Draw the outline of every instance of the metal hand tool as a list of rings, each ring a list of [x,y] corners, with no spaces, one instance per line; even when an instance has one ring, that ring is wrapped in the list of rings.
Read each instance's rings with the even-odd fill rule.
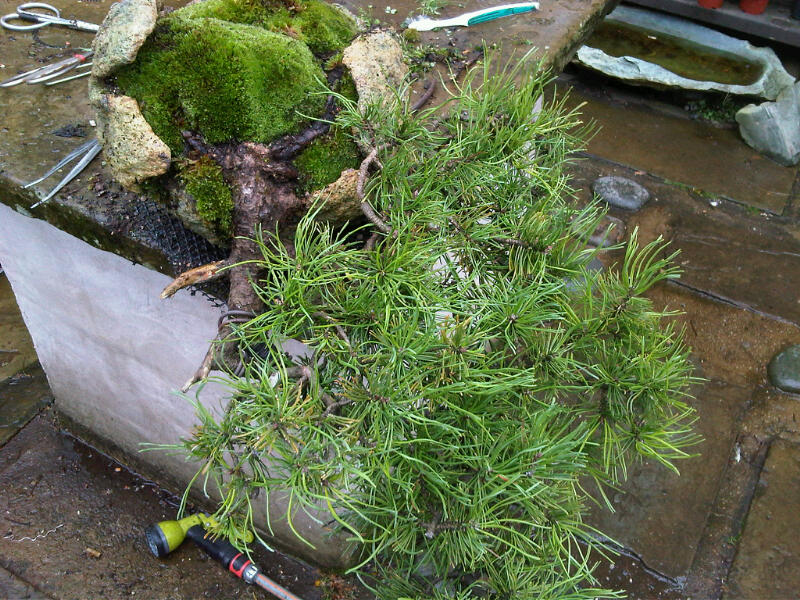
[[[101,146],[98,140],[94,139],[80,146],[66,156],[56,165],[41,177],[23,186],[26,189],[31,187],[39,183],[50,176],[63,167],[77,158],[81,157],[79,161],[61,181],[44,197],[32,205],[31,209],[35,208],[52,198],[55,194],[79,174],[97,155],[101,150]]]
[[[92,64],[91,62],[87,62],[94,54],[90,51],[83,53],[77,53],[63,60],[22,73],[0,82],[0,87],[11,87],[23,83],[33,84],[38,83],[47,82],[74,69],[83,69]],[[88,75],[90,71],[85,71],[75,77],[80,77]],[[60,80],[57,82],[46,83],[46,85],[51,85],[64,80]],[[71,76],[69,79],[76,78]]]
[[[432,19],[426,16],[418,16],[403,23],[410,29],[415,29],[419,31],[428,31],[439,28],[461,26],[467,27],[490,21],[502,17],[524,13],[539,9],[539,2],[525,2],[521,3],[502,5],[491,8],[483,9],[463,14],[457,17],[446,19]]]
[[[62,26],[81,31],[97,32],[100,25],[77,20],[61,18],[59,9],[49,4],[37,2],[30,2],[18,6],[15,13],[10,13],[0,18],[0,25],[7,29],[17,31],[30,31],[50,25]],[[12,21],[22,21],[31,22],[30,26],[12,23]],[[41,12],[32,9],[40,9],[48,12]]]

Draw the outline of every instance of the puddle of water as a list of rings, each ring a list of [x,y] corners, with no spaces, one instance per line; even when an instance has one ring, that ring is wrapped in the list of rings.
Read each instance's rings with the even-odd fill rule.
[[[750,85],[756,82],[762,74],[762,67],[756,63],[725,54],[713,52],[707,47],[678,38],[660,33],[656,34],[650,31],[621,22],[605,20],[601,23],[585,45],[601,50],[610,56],[616,57],[631,56],[656,64],[684,78],[699,81],[713,81],[730,85]]]

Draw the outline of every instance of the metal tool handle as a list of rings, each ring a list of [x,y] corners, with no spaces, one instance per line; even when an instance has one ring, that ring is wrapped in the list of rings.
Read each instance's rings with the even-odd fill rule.
[[[32,2],[19,5],[17,12],[0,17],[0,24],[5,28],[16,31],[26,31],[35,30],[50,25],[58,25],[81,31],[98,32],[99,25],[78,20],[61,18],[59,10],[55,7],[46,3]],[[20,20],[33,22],[29,25],[20,25],[9,23],[14,20]],[[37,12],[31,9],[41,9],[49,12],[47,13]]]

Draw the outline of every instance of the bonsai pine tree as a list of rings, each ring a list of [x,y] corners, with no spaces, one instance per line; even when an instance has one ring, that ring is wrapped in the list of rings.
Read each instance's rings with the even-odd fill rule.
[[[451,87],[446,104],[415,112],[402,99],[361,111],[342,95],[335,125],[368,151],[359,173],[358,189],[367,221],[337,230],[316,219],[317,205],[300,220],[290,244],[276,231],[259,231],[257,270],[265,275],[251,282],[265,309],[253,319],[233,325],[228,343],[239,350],[240,368],[219,378],[230,390],[230,401],[218,418],[197,403],[200,425],[181,447],[201,465],[197,476],[220,491],[219,533],[241,543],[263,501],[254,501],[257,491],[286,491],[290,524],[293,510],[328,508],[331,520],[357,547],[357,570],[382,599],[415,598],[579,599],[615,596],[595,587],[589,554],[599,536],[582,520],[589,497],[583,486],[594,478],[602,488],[619,482],[629,462],[643,456],[671,466],[697,438],[690,431],[694,411],[685,402],[692,375],[682,336],[642,294],[656,283],[678,275],[660,240],[640,248],[634,231],[617,266],[600,272],[589,267],[598,250],[585,244],[602,216],[598,206],[576,207],[564,168],[582,133],[579,117],[556,100],[545,100],[546,78],[529,65],[495,70],[488,62]],[[301,341],[307,350],[299,356],[285,352],[287,340]]]

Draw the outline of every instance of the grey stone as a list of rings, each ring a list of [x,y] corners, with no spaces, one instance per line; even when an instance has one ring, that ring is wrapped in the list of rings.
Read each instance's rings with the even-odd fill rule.
[[[773,385],[784,391],[794,393],[800,393],[800,345],[793,345],[783,350],[774,357],[769,364],[768,369],[769,378]]]
[[[103,148],[104,156],[116,180],[127,189],[138,190],[138,184],[146,179],[166,173],[171,163],[171,153],[169,148],[154,132],[141,113],[137,101],[131,97],[103,94],[94,106],[97,112],[98,136]]]
[[[784,166],[794,166],[800,162],[800,82],[789,86],[782,91],[775,102],[766,102],[759,105],[748,105],[738,111],[735,117],[740,127],[740,132],[747,144]]]
[[[722,53],[737,56],[762,66],[762,73],[757,81],[749,85],[734,85],[711,81],[699,81],[683,77],[665,68],[642,59],[630,56],[613,57],[596,48],[584,46],[577,53],[577,61],[588,67],[635,84],[696,90],[711,90],[733,94],[755,96],[773,101],[784,88],[794,83],[795,79],[784,69],[780,60],[771,48],[753,46],[749,42],[734,38],[717,31],[680,18],[636,8],[620,6],[607,16],[608,20],[621,22],[659,34],[680,38],[717,54]]]
[[[92,77],[99,79],[107,77],[120,67],[134,61],[139,49],[155,26],[158,15],[157,0],[123,0],[112,5],[93,41],[94,56],[92,70]]]
[[[608,204],[615,207],[633,211],[639,210],[650,198],[648,190],[636,182],[630,179],[618,176],[605,176],[597,179],[592,185],[593,192]]]

